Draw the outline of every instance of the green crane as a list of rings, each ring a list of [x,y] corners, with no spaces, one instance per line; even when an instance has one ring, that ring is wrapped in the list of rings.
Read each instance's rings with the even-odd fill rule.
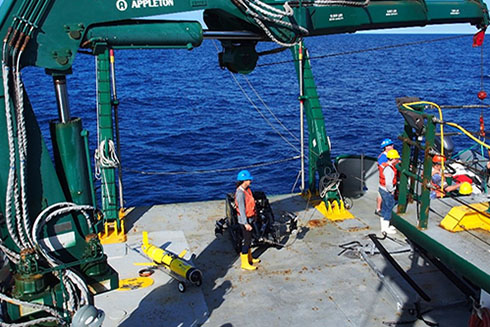
[[[148,48],[191,49],[199,46],[205,37],[219,39],[224,49],[219,58],[221,65],[236,73],[248,73],[254,69],[259,57],[255,47],[258,42],[274,42],[283,47],[292,47],[294,58],[299,59],[299,49],[306,54],[301,41],[308,36],[345,33],[367,30],[449,23],[468,23],[485,30],[489,20],[487,8],[482,0],[465,0],[449,1],[439,0],[361,1],[323,0],[302,1],[200,0],[179,1],[169,0],[89,0],[71,1],[49,0],[4,0],[0,8],[0,33],[3,38],[0,114],[0,249],[6,254],[14,274],[14,289],[0,297],[8,303],[4,318],[7,322],[34,321],[46,325],[69,324],[73,315],[80,307],[92,303],[92,295],[117,287],[118,275],[108,264],[97,235],[109,233],[111,228],[118,236],[125,228],[118,214],[123,204],[117,201],[117,191],[122,185],[116,182],[121,163],[118,157],[115,113],[118,103],[111,75],[111,50]],[[100,209],[97,204],[90,169],[87,135],[80,119],[71,117],[66,76],[71,73],[73,61],[80,50],[94,55],[97,60],[97,92],[98,132],[97,164],[102,180]],[[320,179],[333,170],[323,114],[315,88],[310,65],[306,57],[296,65],[304,89],[299,100],[304,104],[309,131],[309,190],[317,191],[316,173]],[[59,119],[51,124],[55,163],[50,158],[28,97],[22,84],[21,69],[27,66],[42,67],[53,78]],[[207,30],[195,21],[144,20],[140,18],[165,14],[190,12],[202,9]],[[325,202],[336,196],[326,193]]]

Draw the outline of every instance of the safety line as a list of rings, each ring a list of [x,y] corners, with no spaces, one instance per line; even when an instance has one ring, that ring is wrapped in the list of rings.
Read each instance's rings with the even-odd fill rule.
[[[155,171],[141,171],[128,168],[123,168],[124,171],[128,171],[130,172],[137,173],[145,175],[173,175],[200,174],[222,172],[235,171],[240,170],[270,165],[299,159],[301,156],[296,156],[288,158],[272,161],[259,163],[246,166],[229,168],[218,169],[212,170],[206,170],[184,171],[167,172],[159,171],[161,172]]]
[[[299,138],[292,133],[279,119],[272,111],[268,105],[267,105],[263,99],[258,93],[249,80],[245,75],[243,75],[244,79],[245,79],[249,86],[264,106],[275,119],[280,125],[285,130],[297,141],[300,142]]]
[[[233,79],[244,95],[248,100],[250,103],[254,108],[262,117],[275,132],[287,143],[297,152],[299,153],[300,151],[299,149],[282,135],[280,131],[277,130],[270,121],[261,111],[255,104],[254,102],[248,95],[244,89],[235,76],[232,72],[228,70]],[[213,39],[213,43],[217,51],[219,51],[218,47]],[[281,126],[285,126],[282,123]],[[288,132],[290,131],[286,129]]]
[[[358,50],[342,52],[330,54],[309,57],[310,60],[315,59],[320,59],[324,58],[355,54],[367,52],[383,50],[396,48],[416,45],[432,43],[451,40],[466,37],[472,37],[472,35],[459,35],[457,36],[453,36],[429,40],[410,42],[393,45],[389,45],[378,47]],[[289,63],[298,61],[298,59],[294,59],[292,60],[288,60],[269,63],[258,64],[257,67],[271,66],[273,65]]]

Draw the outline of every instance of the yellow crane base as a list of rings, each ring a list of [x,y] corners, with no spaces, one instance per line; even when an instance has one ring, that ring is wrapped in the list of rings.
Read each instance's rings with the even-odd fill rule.
[[[485,202],[486,203],[475,203],[475,204],[453,207],[440,223],[440,226],[448,231],[455,232],[474,229],[482,229],[490,232],[490,213],[488,212],[489,204]]]
[[[108,244],[123,243],[127,241],[127,237],[125,233],[124,224],[124,220],[120,220],[120,229],[118,229],[116,222],[106,222],[104,225],[104,231],[97,234],[102,245],[103,244]]]

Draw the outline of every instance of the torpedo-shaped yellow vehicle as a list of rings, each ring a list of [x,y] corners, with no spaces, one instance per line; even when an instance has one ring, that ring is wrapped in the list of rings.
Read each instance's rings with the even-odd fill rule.
[[[189,261],[183,258],[188,250],[184,250],[178,255],[166,250],[160,248],[148,242],[148,233],[144,230],[143,235],[142,250],[153,262],[157,268],[164,268],[163,271],[167,272],[170,276],[179,281],[178,288],[180,292],[185,292],[187,282],[189,282],[197,286],[201,286],[203,277],[202,272],[198,269]]]

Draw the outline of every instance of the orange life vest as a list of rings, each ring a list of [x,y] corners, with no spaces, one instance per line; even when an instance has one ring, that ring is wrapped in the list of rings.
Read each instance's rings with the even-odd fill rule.
[[[256,215],[255,200],[253,196],[252,192],[250,188],[248,188],[244,190],[245,198],[245,207],[246,211],[245,213],[247,218],[253,217]],[[236,208],[238,215],[240,215],[238,203],[235,197],[235,202]]]
[[[378,167],[380,182],[381,184],[381,178],[383,169],[382,164],[379,164],[379,158],[380,160],[381,156],[386,155],[386,151],[383,151],[378,157]]]
[[[394,175],[392,183],[394,183],[391,185],[395,186],[397,181],[397,170],[395,166],[393,165],[391,165],[387,162],[385,162],[380,165],[379,166],[379,185],[385,187],[386,185],[386,179],[384,173],[384,169],[389,166],[393,169]]]

